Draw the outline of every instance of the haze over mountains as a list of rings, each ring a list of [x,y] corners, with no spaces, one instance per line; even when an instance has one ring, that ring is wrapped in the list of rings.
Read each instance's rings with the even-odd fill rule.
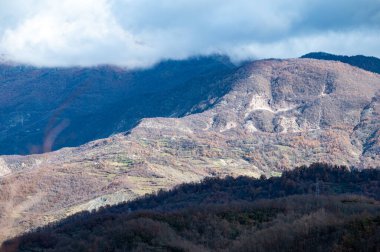
[[[138,123],[141,118],[163,116],[182,116],[193,111],[205,109],[213,98],[222,96],[227,90],[229,86],[218,86],[218,79],[223,78],[237,68],[226,57],[218,56],[200,57],[182,61],[169,61],[163,62],[150,69],[129,71],[121,68],[109,66],[102,66],[91,68],[39,68],[8,63],[0,66],[0,87],[2,91],[0,95],[0,154],[26,154],[46,152],[69,146],[77,146],[92,140],[107,137],[113,134],[129,130]]]
[[[184,182],[198,181],[207,176],[246,175],[257,177],[263,174],[270,176],[277,175],[284,170],[317,162],[324,162],[360,167],[375,167],[380,165],[379,103],[380,75],[338,62],[309,59],[269,60],[250,62],[237,68],[224,58],[203,58],[182,62],[167,62],[154,69],[131,74],[127,71],[126,76],[145,86],[143,90],[132,84],[135,99],[124,99],[123,93],[112,90],[100,99],[104,86],[94,83],[102,76],[115,80],[115,88],[121,85],[115,72],[120,69],[99,68],[91,75],[85,70],[65,69],[70,72],[69,78],[79,75],[77,83],[87,83],[97,91],[88,93],[80,91],[82,100],[71,99],[74,85],[64,100],[71,102],[54,118],[64,119],[63,115],[82,115],[83,124],[75,123],[75,117],[70,119],[71,131],[91,132],[76,143],[116,132],[131,129],[127,132],[91,142],[76,148],[65,148],[55,152],[29,156],[3,156],[0,160],[1,183],[0,192],[0,234],[5,238],[64,217],[73,213],[127,200],[164,188],[169,188]],[[34,97],[52,98],[48,102],[67,103],[55,99],[60,93],[44,91]],[[28,69],[27,81],[37,71],[39,77],[34,80],[49,80],[51,72],[42,74],[36,69]],[[153,86],[151,80],[157,80],[157,76],[164,80],[165,86]],[[94,111],[101,112],[98,121],[84,120],[91,117]],[[57,139],[73,139],[64,129]],[[34,106],[23,106],[22,98],[18,106],[26,110]],[[16,75],[12,76],[4,86],[10,86]],[[129,106],[125,101],[131,102],[133,110],[123,110]],[[39,145],[45,135],[38,133]],[[47,105],[40,104],[38,108],[45,111]],[[8,103],[16,101],[9,96]],[[156,118],[141,119],[148,115]],[[106,99],[117,97],[112,102]]]
[[[338,0],[330,1],[308,0],[194,0],[27,0],[4,1],[0,2],[0,252],[103,251],[240,251],[313,251],[317,252],[360,251],[380,251],[380,0]]]
[[[190,113],[204,110],[229,90],[231,85],[225,82],[221,85],[223,79],[237,69],[236,65],[232,64],[227,57],[219,56],[192,58],[188,60],[163,62],[150,69],[129,71],[121,68],[109,66],[102,66],[91,68],[40,68],[3,62],[0,66],[1,79],[0,84],[2,91],[0,95],[0,155],[19,154],[29,154],[47,152],[64,147],[78,146],[93,140],[107,137],[113,134],[131,130],[142,118],[155,117],[180,117]],[[302,57],[341,61],[374,72],[380,73],[380,60],[373,57],[357,56],[353,57],[339,56],[323,53],[311,53]]]

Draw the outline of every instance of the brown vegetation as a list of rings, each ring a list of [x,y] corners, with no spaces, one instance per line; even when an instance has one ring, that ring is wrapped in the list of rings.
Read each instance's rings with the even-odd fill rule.
[[[185,184],[167,192],[161,191],[154,195],[149,195],[134,201],[116,206],[103,208],[96,212],[84,212],[57,223],[8,241],[1,246],[2,251],[182,251],[378,251],[380,247],[380,199],[380,170],[350,171],[345,167],[335,167],[322,164],[315,164],[310,167],[303,167],[284,173],[282,177],[266,179],[254,179],[246,177],[220,179],[210,178],[200,183]]]
[[[379,155],[380,101],[378,94],[380,87],[380,76],[340,63],[301,59],[288,60],[266,60],[246,64],[230,75],[221,83],[213,83],[211,87],[220,88],[219,84],[231,84],[223,97],[212,101],[214,105],[205,111],[178,118],[158,118],[144,119],[131,131],[103,140],[98,140],[76,148],[70,148],[47,154],[24,157],[2,157],[1,170],[12,172],[0,178],[0,208],[5,209],[1,214],[0,240],[49,223],[84,210],[91,210],[107,204],[114,204],[163,189],[169,189],[178,184],[197,181],[209,176],[223,177],[244,175],[253,177],[268,176],[278,176],[281,172],[292,169],[297,166],[320,162],[358,167],[378,167],[380,163]]]

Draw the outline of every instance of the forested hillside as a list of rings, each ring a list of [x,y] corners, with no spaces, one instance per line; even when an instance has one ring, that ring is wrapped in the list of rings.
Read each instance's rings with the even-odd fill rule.
[[[135,126],[141,119],[149,117],[178,117],[196,111],[201,111],[207,108],[213,98],[217,99],[228,91],[228,84],[218,82],[237,68],[226,57],[216,56],[196,57],[187,60],[165,61],[149,69],[130,70],[123,68],[111,66],[56,68],[41,68],[29,66],[8,64],[0,64],[0,87],[2,91],[0,95],[0,155],[9,154],[29,154],[47,152],[64,147],[81,145],[96,139],[108,137],[113,134],[129,130]]]
[[[315,53],[310,53],[303,56],[301,57],[304,58],[308,58],[324,60],[329,60],[338,61],[352,65],[363,69],[369,71],[373,72],[378,73],[380,74],[380,60],[379,58],[360,55],[354,56],[347,56],[335,55],[327,53],[321,52],[313,52]]]
[[[113,205],[164,189],[166,190],[183,183],[198,182],[206,177],[246,176],[250,177],[275,176],[295,167],[319,162],[363,168],[380,166],[380,75],[339,62],[307,59],[273,60],[247,62],[220,81],[209,80],[215,73],[197,67],[209,82],[204,82],[200,79],[182,82],[184,89],[178,93],[169,91],[170,95],[178,94],[186,99],[174,99],[170,106],[164,105],[170,100],[161,98],[170,96],[154,96],[157,106],[139,99],[138,111],[156,111],[147,108],[177,108],[174,101],[182,101],[180,108],[189,108],[190,114],[178,117],[158,117],[142,119],[134,129],[103,139],[99,139],[75,148],[64,148],[55,152],[26,156],[0,156],[0,223],[0,242],[82,211],[90,211],[101,206]],[[303,186],[293,187],[290,180],[288,185],[272,192],[275,185],[262,191],[249,192],[258,198],[285,196],[289,188],[300,194],[312,190],[310,181]],[[89,132],[93,130],[105,133],[104,128],[92,121],[85,121],[83,116],[80,120],[88,125],[82,129]],[[359,191],[371,195],[367,188],[357,187],[357,183],[351,183],[345,190]],[[341,185],[327,189],[324,182],[319,190],[340,190]],[[90,104],[95,100],[79,99],[75,101]],[[111,110],[105,110],[105,116],[117,115]],[[194,96],[199,103],[187,102]],[[122,112],[120,105],[114,105],[117,111]],[[191,64],[178,72],[193,68]],[[214,66],[210,68],[219,72],[220,68]],[[100,122],[107,124],[112,121],[107,119]],[[75,106],[69,108],[78,109],[83,106]],[[188,105],[197,103],[196,107]],[[207,93],[203,88],[207,86]]]
[[[346,167],[331,166],[323,164],[314,164],[309,167],[301,167],[277,177],[255,179],[246,177],[220,179],[216,178],[208,178],[200,183],[185,184],[166,192],[161,191],[154,195],[149,195],[131,202],[111,207],[102,208],[96,212],[83,212],[60,222],[6,242],[2,245],[2,251],[216,251],[380,251],[380,170],[350,170]]]

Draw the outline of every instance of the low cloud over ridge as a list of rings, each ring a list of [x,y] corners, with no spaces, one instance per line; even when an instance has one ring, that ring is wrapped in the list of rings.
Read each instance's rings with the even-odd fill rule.
[[[130,67],[145,67],[164,59],[179,59],[201,54],[226,54],[236,61],[251,58],[261,58],[276,57],[281,58],[296,57],[311,51],[325,51],[341,54],[364,54],[380,57],[380,0],[274,0],[270,1],[246,0],[72,0],[51,1],[46,0],[14,0],[0,2],[0,53],[13,61],[43,66],[58,66],[112,64]]]

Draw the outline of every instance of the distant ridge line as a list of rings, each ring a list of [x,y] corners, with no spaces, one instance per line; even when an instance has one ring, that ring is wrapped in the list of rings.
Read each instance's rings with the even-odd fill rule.
[[[360,55],[352,56],[336,55],[324,52],[313,52],[305,55],[301,56],[301,58],[306,58],[322,60],[327,60],[338,61],[352,65],[368,71],[380,74],[380,59],[372,56],[368,56]]]

